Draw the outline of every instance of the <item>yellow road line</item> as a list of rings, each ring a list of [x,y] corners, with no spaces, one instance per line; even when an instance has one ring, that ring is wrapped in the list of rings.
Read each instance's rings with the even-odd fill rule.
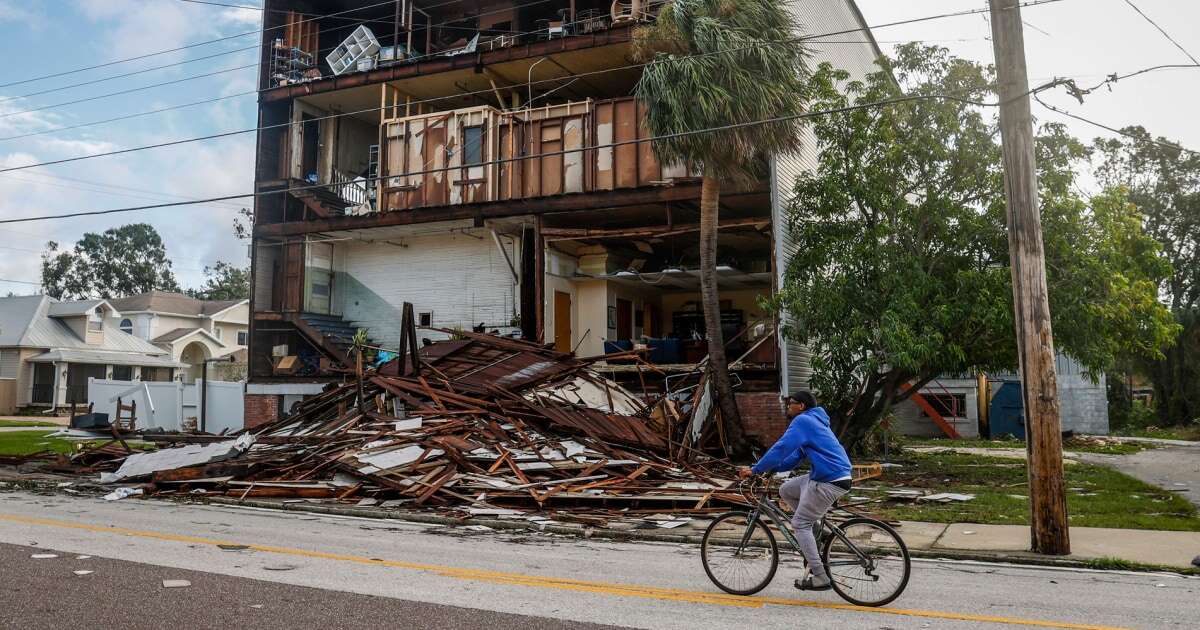
[[[377,559],[360,556],[246,543],[247,548],[263,552],[318,559],[388,567],[428,572],[447,577],[493,583],[659,600],[698,603],[725,606],[759,608],[768,605],[802,607],[905,616],[1077,630],[1123,630],[1114,627],[1041,620],[912,609],[863,607],[849,604],[797,600],[773,597],[745,597],[716,592],[694,591],[628,584],[610,583],[464,568],[402,561]],[[79,530],[131,537],[211,546],[244,544],[238,542],[32,517],[0,514],[0,520],[21,524]]]

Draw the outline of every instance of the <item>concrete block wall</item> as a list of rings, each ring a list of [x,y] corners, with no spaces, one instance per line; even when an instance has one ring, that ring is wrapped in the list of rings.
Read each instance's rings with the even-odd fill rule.
[[[1102,435],[1109,432],[1108,406],[1106,381],[1102,375],[1098,383],[1093,383],[1083,375],[1066,373],[1060,376],[1058,382],[1060,398],[1060,417],[1063,431],[1074,431],[1078,433]]]

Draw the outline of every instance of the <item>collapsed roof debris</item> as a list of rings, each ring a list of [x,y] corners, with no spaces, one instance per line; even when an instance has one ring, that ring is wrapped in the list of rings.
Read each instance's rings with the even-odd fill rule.
[[[142,433],[142,439],[177,445],[147,453],[131,453],[121,448],[82,450],[71,463],[59,459],[51,469],[101,474],[101,483],[141,483],[146,495],[179,496],[211,495],[345,503],[350,505],[433,509],[449,515],[524,519],[539,525],[559,521],[606,526],[610,521],[634,519],[649,527],[675,528],[694,516],[722,512],[747,501],[735,487],[733,466],[704,453],[703,447],[721,439],[720,420],[703,377],[698,385],[659,398],[653,405],[589,368],[600,357],[584,359],[537,344],[492,335],[455,331],[456,339],[402,351],[395,359],[297,404],[287,416],[232,436]]]
[[[732,487],[733,467],[705,455],[671,459],[671,454],[684,452],[674,441],[688,423],[676,421],[677,433],[663,429],[665,398],[653,409],[642,399],[589,369],[590,361],[524,341],[473,333],[457,333],[459,338],[423,347],[415,362],[404,356],[298,404],[288,416],[233,437],[176,435],[147,438],[193,443],[137,454],[119,453],[120,468],[102,475],[102,482],[150,482],[146,494],[222,494],[237,497],[325,500],[365,505],[427,507],[462,515],[533,519],[543,522],[553,519],[601,523],[611,518],[640,515],[720,512],[745,500]],[[664,528],[683,521],[665,520]]]

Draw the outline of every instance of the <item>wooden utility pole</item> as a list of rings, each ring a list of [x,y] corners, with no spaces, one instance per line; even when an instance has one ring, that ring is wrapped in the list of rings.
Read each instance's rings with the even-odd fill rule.
[[[1063,555],[1071,553],[1063,472],[1059,408],[1038,193],[1032,123],[1019,0],[990,0],[991,25],[999,86],[1000,112],[1010,256],[1017,340],[1025,411],[1031,522],[1031,548],[1036,553]]]

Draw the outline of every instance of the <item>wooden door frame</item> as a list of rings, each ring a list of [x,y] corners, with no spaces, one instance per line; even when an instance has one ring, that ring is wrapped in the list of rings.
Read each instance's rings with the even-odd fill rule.
[[[572,352],[574,328],[573,330],[572,313],[574,299],[570,292],[554,290],[554,311],[553,315],[554,329],[554,337],[556,350],[567,352]],[[565,313],[560,313],[560,296],[565,299],[566,306]],[[560,339],[564,339],[564,333],[563,328],[565,328],[565,348],[559,345]],[[565,320],[565,327],[561,325]]]

